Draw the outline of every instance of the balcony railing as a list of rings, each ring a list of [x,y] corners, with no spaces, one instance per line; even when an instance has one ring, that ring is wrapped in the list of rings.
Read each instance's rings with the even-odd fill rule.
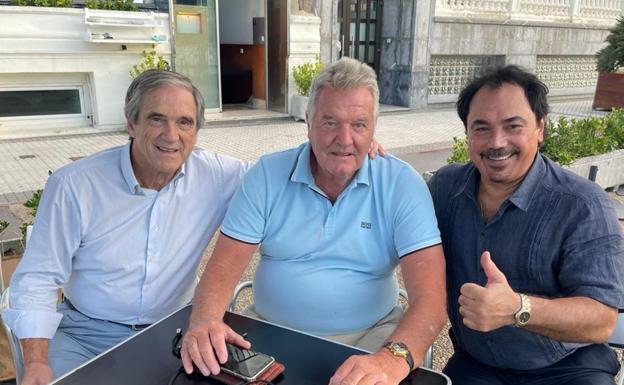
[[[618,16],[624,13],[624,0],[436,0],[435,17],[443,17],[458,18],[475,21],[483,20],[503,23],[510,22],[525,23],[529,22],[548,23],[566,23],[586,25],[597,25],[608,26],[613,25]]]

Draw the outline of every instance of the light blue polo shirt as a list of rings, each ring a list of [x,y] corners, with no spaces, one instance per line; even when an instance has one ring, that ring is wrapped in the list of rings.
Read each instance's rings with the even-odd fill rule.
[[[430,194],[422,178],[406,163],[390,155],[372,160],[366,158],[361,168],[333,205],[315,182],[310,169],[311,148],[307,142],[297,148],[264,156],[247,174],[231,203],[221,230],[225,235],[247,243],[261,243],[261,257],[254,279],[254,299],[256,311],[267,320],[318,335],[334,335],[359,331],[370,327],[390,312],[397,300],[399,286],[393,271],[402,256],[441,242]]]

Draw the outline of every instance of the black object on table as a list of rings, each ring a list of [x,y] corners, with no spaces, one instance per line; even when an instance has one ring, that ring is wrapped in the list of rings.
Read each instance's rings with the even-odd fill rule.
[[[172,376],[179,370],[181,363],[172,353],[171,343],[178,327],[185,331],[192,306],[187,306],[84,365],[53,383],[60,385],[124,385],[166,385]],[[225,322],[240,334],[247,333],[246,337],[252,344],[252,349],[273,356],[286,367],[286,371],[274,381],[274,385],[327,385],[331,376],[344,360],[352,354],[366,354],[353,348],[251,318],[228,312],[225,316]],[[426,369],[418,368],[400,385],[445,385],[450,383],[447,377],[439,373]],[[175,381],[176,385],[214,384],[219,385],[218,381],[195,374],[189,376],[182,374]]]

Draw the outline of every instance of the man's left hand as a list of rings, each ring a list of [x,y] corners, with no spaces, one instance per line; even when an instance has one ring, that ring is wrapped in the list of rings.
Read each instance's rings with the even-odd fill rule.
[[[406,361],[400,357],[396,357],[384,349],[376,353],[369,355],[355,355],[348,358],[337,370],[331,379],[329,385],[396,385],[409,374],[409,367]]]
[[[460,289],[459,306],[459,311],[463,318],[463,323],[471,329],[483,332],[488,332],[499,328],[505,326],[514,324],[514,314],[519,310],[521,303],[519,295],[513,291],[508,282],[504,273],[499,270],[492,260],[489,252],[485,251],[481,257],[481,264],[488,281],[484,287],[474,283],[465,283]]]

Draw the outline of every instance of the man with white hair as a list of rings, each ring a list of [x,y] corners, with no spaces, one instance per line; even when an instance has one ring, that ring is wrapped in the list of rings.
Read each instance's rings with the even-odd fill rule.
[[[217,374],[227,358],[226,341],[248,349],[251,345],[222,321],[233,289],[259,244],[261,257],[254,279],[254,304],[245,312],[259,318],[365,349],[375,353],[350,357],[332,377],[331,384],[362,383],[398,384],[418,364],[445,323],[445,292],[444,257],[431,199],[425,183],[410,166],[394,157],[368,159],[366,153],[373,139],[378,112],[379,93],[375,74],[370,67],[351,58],[344,58],[325,68],[312,83],[306,119],[309,141],[296,148],[264,156],[248,173],[234,197],[223,224],[220,237],[195,294],[189,328],[184,337],[182,351],[183,364],[189,374],[195,365],[204,375]],[[394,271],[397,265],[401,266],[410,303],[405,315],[397,303],[398,285]]]

